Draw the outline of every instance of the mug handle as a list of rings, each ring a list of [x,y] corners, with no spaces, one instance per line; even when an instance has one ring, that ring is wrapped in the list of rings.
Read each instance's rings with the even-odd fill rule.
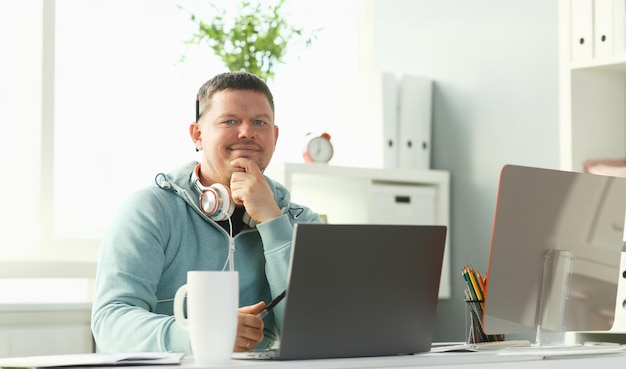
[[[184,301],[187,296],[188,290],[188,285],[184,284],[178,289],[175,295],[174,302],[174,316],[176,321],[183,329],[188,330],[189,328],[189,322],[184,313]]]

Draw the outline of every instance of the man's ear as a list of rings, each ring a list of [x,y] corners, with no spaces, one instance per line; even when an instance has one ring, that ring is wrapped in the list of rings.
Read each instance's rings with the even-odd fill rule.
[[[201,130],[200,127],[199,123],[195,122],[192,122],[189,127],[189,133],[192,141],[193,141],[195,148],[196,146],[196,151],[198,151],[202,150]]]
[[[275,125],[274,128],[274,145],[276,148],[276,144],[278,139],[279,134],[279,130],[278,126]]]

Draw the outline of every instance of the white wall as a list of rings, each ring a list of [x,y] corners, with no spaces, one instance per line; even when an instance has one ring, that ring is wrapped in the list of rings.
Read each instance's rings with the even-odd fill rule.
[[[39,191],[41,144],[40,140],[42,91],[41,87],[42,69],[42,22],[43,4],[38,1],[27,1],[11,2],[4,0],[0,2],[0,47],[3,51],[0,55],[0,166],[4,175],[0,183],[0,201],[3,211],[3,218],[0,224],[0,233],[2,237],[0,244],[0,257],[6,255],[10,249],[12,257],[20,257],[29,256],[37,251],[37,246],[40,242],[39,211],[40,198]],[[16,196],[16,194],[28,194],[28,196]]]
[[[371,12],[373,25],[372,68],[376,70],[421,75],[435,80],[432,167],[451,171],[451,208],[452,276],[458,270],[458,278],[453,278],[452,299],[439,303],[435,341],[454,341],[464,339],[463,283],[460,271],[466,263],[482,271],[487,271],[492,226],[499,173],[502,166],[509,163],[558,169],[559,161],[558,118],[557,1],[538,0],[373,0]]]

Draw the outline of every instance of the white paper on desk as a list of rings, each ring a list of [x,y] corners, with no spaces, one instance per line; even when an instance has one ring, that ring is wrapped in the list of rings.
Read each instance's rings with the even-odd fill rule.
[[[8,358],[0,359],[0,367],[13,368],[40,368],[70,366],[127,365],[147,365],[170,364],[180,364],[184,353],[139,352],[141,353],[129,353],[109,354],[103,353],[81,354],[53,355],[24,357]]]

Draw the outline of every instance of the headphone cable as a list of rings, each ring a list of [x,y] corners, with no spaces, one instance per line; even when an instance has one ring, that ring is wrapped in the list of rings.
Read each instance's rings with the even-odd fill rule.
[[[225,271],[228,265],[229,271],[234,271],[234,262],[235,244],[233,234],[233,226],[232,221],[230,216],[227,216],[227,218],[229,226],[229,246],[228,255],[222,271]]]

